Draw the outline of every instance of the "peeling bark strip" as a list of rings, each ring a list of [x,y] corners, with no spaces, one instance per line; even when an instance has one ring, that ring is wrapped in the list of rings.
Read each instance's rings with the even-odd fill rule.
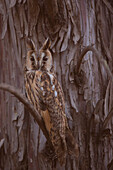
[[[45,125],[40,115],[39,114],[29,102],[25,97],[19,90],[12,86],[4,83],[1,83],[0,85],[0,89],[10,92],[12,94],[17,98],[19,98],[17,99],[25,105],[25,106],[30,112],[36,121],[43,132],[46,138],[51,145],[52,145],[49,138],[48,133],[46,130]]]
[[[105,129],[110,119],[112,118],[113,114],[113,107],[110,112],[108,114],[103,123],[103,129]]]

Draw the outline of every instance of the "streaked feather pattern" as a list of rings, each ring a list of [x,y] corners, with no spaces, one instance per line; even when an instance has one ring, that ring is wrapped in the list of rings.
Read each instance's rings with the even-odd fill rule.
[[[70,150],[70,146],[71,146],[71,150],[75,151],[76,155],[78,151],[78,147],[79,146],[75,145],[75,141],[73,136],[68,126],[67,119],[65,113],[65,105],[63,92],[61,87],[54,72],[53,62],[52,60],[52,56],[49,50],[50,44],[49,40],[46,40],[43,46],[40,51],[40,55],[38,56],[38,60],[36,57],[35,46],[33,42],[29,40],[28,43],[27,47],[30,47],[28,48],[27,57],[27,61],[25,67],[25,85],[27,96],[29,100],[39,112],[41,115],[44,121],[52,143],[55,150],[55,152],[61,165],[65,164],[67,152],[69,153],[70,152],[66,149]],[[35,63],[36,59],[38,61]]]

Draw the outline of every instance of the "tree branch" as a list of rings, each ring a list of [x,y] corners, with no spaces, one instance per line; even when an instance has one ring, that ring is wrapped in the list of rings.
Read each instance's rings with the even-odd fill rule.
[[[92,51],[95,55],[99,63],[99,64],[103,64],[103,65],[106,70],[108,75],[113,82],[113,77],[112,72],[111,72],[107,63],[106,60],[104,60],[102,56],[98,50],[91,46],[86,46],[88,47],[84,48],[80,56],[80,60],[79,60],[77,69],[77,73],[79,73],[81,64],[82,62],[82,60],[87,52],[90,51]],[[111,118],[113,115],[113,107],[110,112],[108,114],[103,123],[103,130],[105,128],[108,122]]]
[[[7,91],[12,94],[17,98],[18,98],[18,100],[24,104],[24,105],[28,110],[34,118],[43,132],[43,133],[50,145],[52,145],[47,131],[45,127],[45,125],[42,118],[41,117],[37,111],[29,102],[23,94],[16,88],[12,86],[5,83],[1,83],[0,85],[0,89]]]
[[[77,73],[79,73],[81,64],[82,63],[82,59],[83,59],[85,55],[88,51],[92,51],[95,55],[99,63],[99,64],[103,64],[103,65],[106,70],[108,75],[112,80],[113,82],[113,76],[106,61],[107,60],[104,60],[101,54],[98,50],[91,46],[88,46],[84,48],[80,56],[80,59],[78,63],[77,69]]]

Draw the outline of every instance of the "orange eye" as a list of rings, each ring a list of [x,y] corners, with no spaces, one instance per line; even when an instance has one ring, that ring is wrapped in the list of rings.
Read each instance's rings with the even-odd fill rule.
[[[31,61],[35,61],[33,56],[31,56],[30,59]]]
[[[47,61],[48,59],[48,57],[46,55],[43,59],[43,61]]]

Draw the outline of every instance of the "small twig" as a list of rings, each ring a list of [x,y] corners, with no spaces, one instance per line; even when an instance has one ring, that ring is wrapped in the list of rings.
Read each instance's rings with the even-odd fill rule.
[[[18,100],[24,104],[24,105],[29,111],[36,121],[43,132],[44,136],[45,136],[49,143],[50,144],[52,145],[50,141],[48,133],[45,127],[45,125],[41,117],[37,111],[29,102],[23,94],[16,88],[12,86],[5,83],[1,83],[0,85],[0,89],[7,91],[12,94],[17,98],[18,98]]]
[[[80,60],[79,60],[77,69],[77,73],[79,73],[81,64],[82,62],[82,60],[87,52],[90,51],[92,51],[95,55],[99,63],[99,64],[103,64],[104,68],[106,69],[107,73],[112,80],[113,82],[113,76],[106,61],[107,60],[104,60],[101,54],[98,50],[91,46],[86,46],[88,47],[84,48],[80,56]]]
[[[113,107],[110,112],[108,114],[103,123],[103,129],[105,129],[109,121],[113,115]]]
[[[113,9],[111,5],[107,0],[103,0],[103,1],[111,13],[113,14]]]

